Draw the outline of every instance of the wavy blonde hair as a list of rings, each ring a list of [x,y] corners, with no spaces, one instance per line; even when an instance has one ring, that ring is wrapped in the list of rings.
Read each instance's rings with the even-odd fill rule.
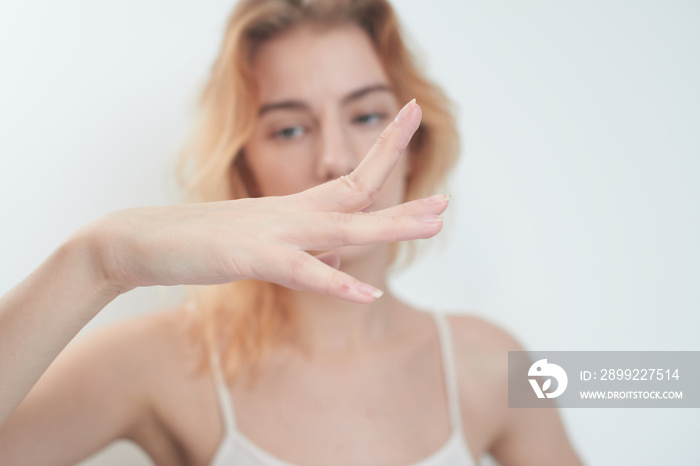
[[[422,122],[410,143],[411,170],[406,183],[405,200],[414,200],[432,194],[454,164],[458,153],[458,139],[450,102],[442,91],[422,74],[406,46],[394,11],[387,0],[242,0],[237,5],[227,23],[222,47],[201,95],[199,119],[179,165],[180,180],[190,201],[215,201],[255,196],[251,175],[241,154],[243,146],[251,135],[257,119],[257,90],[251,67],[252,58],[260,45],[272,37],[301,24],[310,24],[328,27],[356,24],[368,33],[398,101],[403,103],[415,97],[422,108]],[[220,355],[226,379],[232,383],[242,367],[249,367],[255,370],[277,342],[293,333],[295,324],[292,300],[287,290],[276,284],[250,280],[221,285],[192,288],[190,299],[197,312],[193,329],[198,340],[204,342],[208,350]],[[392,262],[397,256],[397,245],[392,245]]]

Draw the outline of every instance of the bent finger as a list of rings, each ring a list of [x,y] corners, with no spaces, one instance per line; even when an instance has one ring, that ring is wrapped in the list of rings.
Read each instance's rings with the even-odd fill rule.
[[[317,292],[355,303],[371,303],[382,295],[382,291],[347,274],[335,269],[305,252],[280,246],[269,251],[275,257],[270,257],[265,268],[260,274],[261,279],[274,282],[286,287],[297,290],[305,290]]]
[[[420,108],[414,99],[403,107],[394,121],[387,126],[371,149],[355,170],[349,174],[297,194],[302,198],[307,208],[314,210],[350,212],[359,211],[373,202],[415,132],[419,127],[422,114]]]

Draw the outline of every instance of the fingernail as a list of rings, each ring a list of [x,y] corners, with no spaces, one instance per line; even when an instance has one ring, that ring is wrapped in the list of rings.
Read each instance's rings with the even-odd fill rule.
[[[433,195],[425,199],[425,202],[431,204],[436,204],[444,202],[450,199],[452,197],[448,194],[446,193],[444,194],[439,194]]]
[[[366,296],[377,298],[381,297],[384,292],[370,285],[365,283],[360,282],[357,284],[357,288],[360,293]]]
[[[417,217],[417,220],[427,223],[433,223],[442,222],[443,220],[441,216],[437,215],[425,215]]]
[[[411,111],[414,107],[416,102],[416,99],[414,98],[404,106],[396,116],[394,122],[398,122],[406,118]]]

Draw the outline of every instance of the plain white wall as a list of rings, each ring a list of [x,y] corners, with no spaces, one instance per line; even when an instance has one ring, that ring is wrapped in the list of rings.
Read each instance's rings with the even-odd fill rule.
[[[443,85],[457,103],[463,144],[462,160],[450,183],[453,200],[447,222],[449,230],[422,260],[392,283],[396,292],[422,307],[475,313],[502,325],[531,350],[700,350],[697,338],[700,272],[700,189],[697,182],[700,172],[700,3],[676,0],[666,2],[621,0],[499,2],[396,0],[395,5],[431,76]],[[40,263],[62,239],[84,223],[118,208],[178,202],[173,173],[175,156],[188,129],[197,92],[215,55],[232,1],[150,0],[107,2],[35,0],[0,4],[0,293],[4,293]],[[700,458],[700,450],[694,434],[700,418],[696,409],[568,409],[561,411],[575,446],[588,464],[689,464]],[[115,300],[90,326],[94,327],[155,309],[177,299],[180,290],[141,289]],[[116,446],[83,465],[140,464],[143,456],[132,447]]]

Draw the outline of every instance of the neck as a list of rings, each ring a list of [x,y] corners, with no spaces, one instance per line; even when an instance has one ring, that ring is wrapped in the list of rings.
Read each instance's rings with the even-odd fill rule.
[[[384,295],[373,303],[367,304],[358,304],[348,302],[317,293],[300,291],[293,293],[298,329],[293,344],[309,357],[325,355],[340,356],[349,356],[358,354],[366,345],[386,338],[395,328],[396,315],[403,305],[387,290],[386,271],[388,264],[388,248],[380,248],[382,252],[364,254],[363,257],[341,263],[341,270],[384,291]]]

